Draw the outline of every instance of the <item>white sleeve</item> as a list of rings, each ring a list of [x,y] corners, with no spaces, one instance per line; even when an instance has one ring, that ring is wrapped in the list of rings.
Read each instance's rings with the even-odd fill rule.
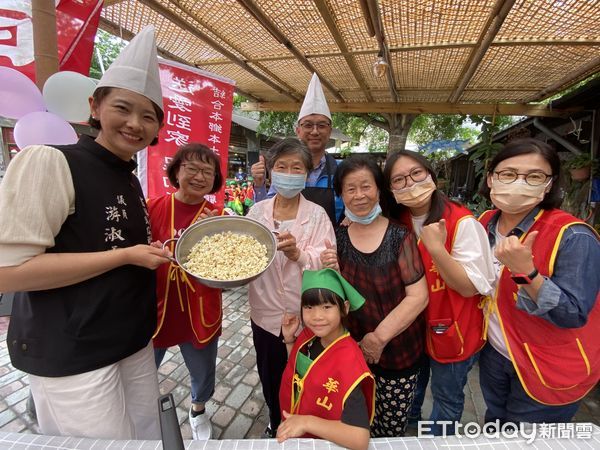
[[[451,254],[454,259],[461,264],[470,280],[479,293],[483,295],[490,295],[494,292],[495,275],[492,254],[486,232],[483,226],[474,217],[464,219],[459,222]]]
[[[74,212],[75,193],[70,169],[63,153],[52,147],[36,145],[25,148],[11,161],[0,186],[0,267],[20,265],[37,255],[44,253],[46,249],[54,245],[54,239],[68,215]]]

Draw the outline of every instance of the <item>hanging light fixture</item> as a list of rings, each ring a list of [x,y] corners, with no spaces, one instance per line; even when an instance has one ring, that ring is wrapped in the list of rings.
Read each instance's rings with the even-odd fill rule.
[[[373,73],[375,77],[380,78],[384,77],[386,74],[389,65],[385,60],[382,55],[381,51],[378,55],[376,60],[373,65]]]

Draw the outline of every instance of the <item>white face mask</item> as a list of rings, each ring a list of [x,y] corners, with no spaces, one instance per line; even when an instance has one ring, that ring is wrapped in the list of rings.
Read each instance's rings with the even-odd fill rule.
[[[378,202],[367,215],[362,217],[356,215],[349,210],[351,209],[346,208],[345,213],[346,217],[353,222],[359,223],[365,225],[372,223],[382,212],[382,208]]]
[[[271,171],[271,180],[276,192],[283,197],[290,199],[296,196],[304,189],[306,180],[306,174],[290,174]]]
[[[494,205],[503,212],[510,214],[518,214],[532,209],[543,200],[548,187],[551,182],[537,186],[532,186],[528,184],[523,180],[519,179],[509,184],[505,184],[496,179],[492,178],[492,185],[490,193],[490,197]]]
[[[412,186],[397,190],[392,190],[397,203],[402,204],[408,207],[418,207],[423,205],[431,196],[437,188],[430,174],[424,180],[413,184]]]

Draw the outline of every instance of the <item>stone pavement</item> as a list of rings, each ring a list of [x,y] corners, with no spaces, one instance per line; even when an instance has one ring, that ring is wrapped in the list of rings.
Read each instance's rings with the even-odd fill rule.
[[[223,299],[224,314],[223,333],[219,342],[217,365],[217,385],[212,400],[207,403],[207,410],[213,424],[213,439],[260,438],[268,422],[268,415],[263,399],[256,367],[256,359],[253,347],[246,288],[238,288],[224,292]],[[12,432],[38,433],[36,421],[25,411],[29,392],[27,376],[10,365],[6,342],[7,317],[0,317],[0,431]],[[173,393],[184,439],[191,439],[191,432],[188,421],[188,412],[190,405],[190,378],[178,348],[171,348],[167,353],[159,370],[160,393]],[[463,423],[473,421],[482,424],[485,409],[478,379],[478,366],[471,371],[465,391],[466,399]],[[600,388],[596,387],[584,400],[575,418],[579,422],[590,422],[600,425]],[[428,416],[431,409],[431,395],[428,390],[424,406],[424,417]]]

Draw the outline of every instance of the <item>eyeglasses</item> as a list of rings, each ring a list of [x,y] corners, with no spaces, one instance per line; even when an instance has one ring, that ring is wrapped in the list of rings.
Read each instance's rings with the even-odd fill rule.
[[[413,168],[407,176],[400,175],[396,176],[391,179],[391,185],[392,189],[403,189],[407,184],[409,177],[414,182],[420,182],[426,179],[428,175],[428,172],[425,168],[417,167]]]
[[[186,173],[187,174],[193,177],[194,176],[201,172],[204,177],[207,178],[211,178],[215,177],[215,172],[213,169],[205,168],[199,168],[196,166],[188,164],[181,164],[181,165],[184,169]]]
[[[311,123],[313,122],[304,122],[299,124],[299,126],[305,131],[306,131],[310,132],[316,127],[318,131],[323,131],[329,128],[332,124],[325,122]]]
[[[517,171],[510,169],[503,170],[494,172],[498,180],[499,181],[504,184],[510,184],[515,182],[520,176],[524,177],[526,183],[531,186],[539,186],[545,184],[548,180],[554,177],[545,173],[541,171],[534,171],[527,173],[518,173]]]

